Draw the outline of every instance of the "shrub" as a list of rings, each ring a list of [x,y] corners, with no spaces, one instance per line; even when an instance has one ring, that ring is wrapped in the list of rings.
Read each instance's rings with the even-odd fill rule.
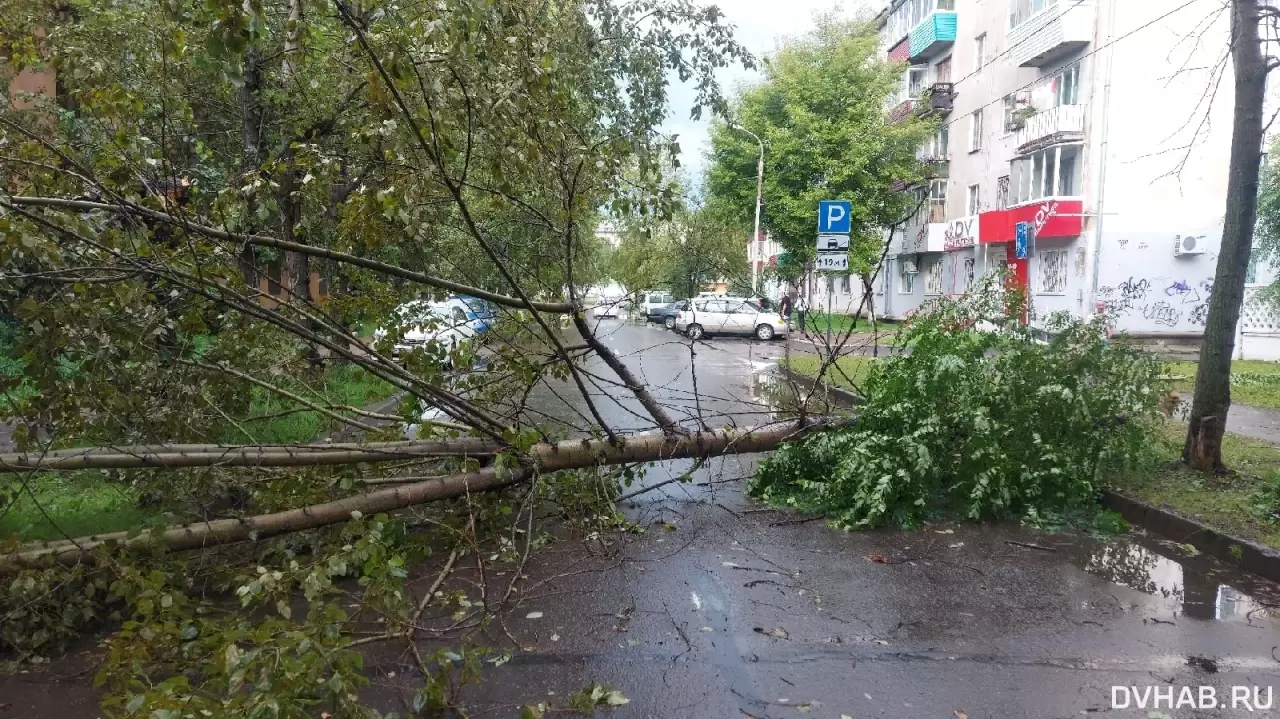
[[[864,386],[867,400],[852,427],[824,432],[783,448],[762,463],[749,491],[758,499],[826,514],[834,523],[849,528],[889,525],[910,526],[941,514],[976,519],[1019,518],[1045,519],[1094,505],[1100,468],[1135,461],[1155,426],[1162,389],[1162,366],[1146,353],[1106,340],[1105,324],[1054,317],[1046,324],[1053,337],[1046,341],[1007,317],[1020,314],[1021,301],[1000,289],[1004,280],[997,275],[983,281],[973,295],[941,300],[920,313],[898,333],[894,343],[911,351],[876,363]]]

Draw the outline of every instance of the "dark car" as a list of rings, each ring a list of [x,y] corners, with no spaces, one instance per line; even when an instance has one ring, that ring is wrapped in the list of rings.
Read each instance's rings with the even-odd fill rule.
[[[662,306],[650,309],[647,315],[647,320],[651,322],[659,322],[663,324],[666,329],[673,329],[675,324],[675,317],[678,312],[688,309],[689,300],[680,300]]]

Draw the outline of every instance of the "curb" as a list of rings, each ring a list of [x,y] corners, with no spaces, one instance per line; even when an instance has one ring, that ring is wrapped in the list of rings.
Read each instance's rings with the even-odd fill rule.
[[[824,380],[821,384],[821,388],[830,397],[836,400],[839,404],[849,407],[857,406],[864,402],[862,397],[842,388],[835,386]],[[811,378],[800,374],[783,365],[779,364],[778,369],[787,380],[794,382],[807,390],[812,390],[817,383]]]
[[[1171,510],[1153,505],[1115,492],[1103,491],[1103,505],[1118,513],[1133,525],[1139,525],[1173,541],[1190,544],[1203,553],[1237,567],[1242,570],[1272,581],[1280,582],[1280,551],[1253,541],[1233,537]],[[1238,555],[1233,554],[1232,547],[1237,548]]]

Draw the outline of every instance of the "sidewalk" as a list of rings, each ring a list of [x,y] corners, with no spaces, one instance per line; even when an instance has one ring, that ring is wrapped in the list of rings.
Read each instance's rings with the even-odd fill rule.
[[[1227,419],[1227,432],[1280,445],[1280,410],[1268,409],[1233,403],[1230,408]],[[1189,392],[1177,391],[1182,404],[1179,409],[1179,419],[1184,422],[1192,404],[1193,395]]]

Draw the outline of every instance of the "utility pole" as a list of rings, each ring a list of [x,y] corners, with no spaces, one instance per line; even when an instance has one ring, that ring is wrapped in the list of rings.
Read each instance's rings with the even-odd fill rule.
[[[764,167],[765,151],[763,141],[755,134],[738,125],[734,124],[730,126],[752,137],[759,144],[759,155],[757,173],[757,192],[755,209],[754,230],[752,241],[752,250],[748,253],[752,260],[752,289],[755,294],[759,294],[759,267],[760,261],[756,251],[760,238],[760,233]]]

